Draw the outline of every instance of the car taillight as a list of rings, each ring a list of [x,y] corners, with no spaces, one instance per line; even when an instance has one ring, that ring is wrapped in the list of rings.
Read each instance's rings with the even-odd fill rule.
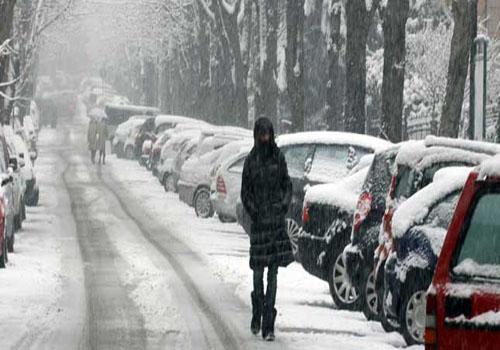
[[[392,236],[392,219],[394,211],[394,207],[393,209],[392,206],[388,206],[384,214],[383,223],[384,233],[386,237],[386,238],[390,239]]]
[[[305,202],[303,208],[302,216],[302,220],[303,224],[307,224],[308,223],[310,219],[309,212],[309,203]]]
[[[425,340],[425,350],[432,350],[437,349],[437,330],[436,317],[437,301],[437,297],[433,292],[427,294],[426,313],[426,321],[424,338]]]
[[[371,209],[372,197],[370,193],[366,192],[365,192],[360,195],[354,216],[354,225],[353,225],[355,230],[358,230],[363,222],[367,217]]]
[[[226,186],[224,180],[222,176],[218,176],[217,178],[216,185],[216,189],[218,193],[227,194],[227,191]]]

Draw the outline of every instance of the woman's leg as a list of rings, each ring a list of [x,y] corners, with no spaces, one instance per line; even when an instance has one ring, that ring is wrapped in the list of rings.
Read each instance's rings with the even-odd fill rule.
[[[251,330],[253,334],[258,334],[261,327],[263,307],[264,307],[264,286],[263,282],[264,274],[264,268],[253,269],[253,282],[254,288],[251,294],[252,304],[252,311]]]
[[[277,264],[269,266],[267,276],[267,289],[265,299],[265,303],[263,317],[262,334],[264,339],[268,341],[273,341],[275,336],[274,335],[274,325],[277,312],[275,308],[275,304],[277,291],[277,277],[279,266]]]

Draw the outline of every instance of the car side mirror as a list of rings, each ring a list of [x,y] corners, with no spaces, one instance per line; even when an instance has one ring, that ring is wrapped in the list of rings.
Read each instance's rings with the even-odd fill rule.
[[[13,171],[17,171],[18,167],[18,162],[17,158],[10,158],[9,161],[9,166],[12,170]]]

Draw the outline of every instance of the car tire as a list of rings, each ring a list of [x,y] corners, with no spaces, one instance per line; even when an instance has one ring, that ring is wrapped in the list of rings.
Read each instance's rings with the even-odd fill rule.
[[[328,282],[331,296],[335,304],[339,309],[348,310],[358,310],[360,307],[360,302],[361,298],[360,293],[350,280],[346,268],[345,261],[342,250],[335,255],[334,263],[329,267],[328,278]]]
[[[205,187],[200,187],[196,192],[194,196],[193,203],[196,215],[201,218],[209,218],[214,215],[214,211],[212,203],[210,199],[210,193],[209,189]]]
[[[126,147],[125,152],[125,158],[128,160],[133,160],[135,158],[134,151],[133,147],[129,145],[129,146]]]
[[[236,222],[236,220],[228,216],[222,215],[219,214],[218,217],[220,221],[220,222],[225,223],[232,223]]]
[[[3,251],[1,256],[0,257],[0,268],[5,268],[8,261],[8,252],[6,238],[7,240],[6,236],[4,236],[5,238],[3,246]]]
[[[34,207],[38,205],[39,199],[39,189],[37,189],[33,191],[28,195],[27,195],[25,204],[30,207]]]
[[[385,309],[385,302],[384,304],[385,296],[385,287],[383,287],[378,290],[379,312],[379,317],[383,330],[389,333],[395,331],[398,332],[400,331],[400,325],[396,323],[398,322],[396,320],[390,319],[387,317],[387,313]]]
[[[413,283],[404,284],[402,288],[403,292],[402,301],[399,317],[401,328],[400,330],[408,346],[424,343],[424,338],[426,314],[426,293],[427,287],[424,286],[420,279],[411,278],[410,281]]]
[[[10,239],[6,239],[7,243],[7,249],[8,253],[13,253],[14,251],[15,235],[13,232],[12,235]]]
[[[288,236],[291,244],[293,256],[294,256],[295,261],[300,263],[301,259],[300,258],[300,252],[298,246],[298,241],[301,234],[302,233],[302,229],[298,223],[294,220],[290,218],[288,218],[287,220],[286,218],[287,232]],[[250,231],[250,227],[249,226],[249,230],[247,233],[251,232]]]
[[[362,277],[361,290],[363,291],[362,298],[362,310],[367,320],[374,321],[379,321],[378,306],[378,297],[375,285],[374,274],[373,270],[369,270],[364,273]]]
[[[163,178],[163,184],[165,192],[176,192],[176,190],[174,180],[172,175],[170,174],[165,174]]]

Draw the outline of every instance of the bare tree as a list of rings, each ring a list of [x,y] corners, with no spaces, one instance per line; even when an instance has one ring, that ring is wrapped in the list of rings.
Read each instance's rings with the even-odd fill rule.
[[[4,93],[5,89],[15,83],[15,81],[7,82],[10,57],[13,52],[11,45],[13,41],[11,37],[14,11],[16,0],[0,0],[0,120],[5,121],[8,119],[9,109],[7,105],[9,101],[8,96]]]
[[[287,41],[285,51],[287,90],[289,96],[293,130],[298,131],[304,130],[304,54],[303,50],[304,20],[304,0],[297,0],[295,1],[287,1],[286,12],[286,21]]]
[[[442,112],[439,134],[442,136],[453,137],[458,137],[460,120],[463,102],[465,85],[466,81],[471,41],[470,29],[473,18],[471,18],[473,2],[466,0],[454,0],[451,4],[454,21],[454,29],[452,39],[448,72],[446,94]]]
[[[374,14],[380,1],[376,0],[369,2],[365,0],[348,0],[345,5],[347,33],[346,40],[346,97],[344,119],[345,117],[345,130],[352,132],[365,133],[366,112],[365,108],[366,88],[366,48],[369,29],[371,25]]]
[[[403,99],[405,78],[406,42],[406,24],[409,13],[409,0],[388,0],[387,5],[383,10],[384,50],[384,62],[382,92],[382,128],[383,136],[394,142],[400,142],[402,139],[402,119],[404,103]]]

